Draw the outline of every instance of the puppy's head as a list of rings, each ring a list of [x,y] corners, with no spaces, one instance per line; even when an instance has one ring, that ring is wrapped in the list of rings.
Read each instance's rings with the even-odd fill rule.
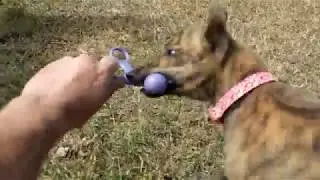
[[[166,45],[163,54],[159,59],[156,65],[139,67],[127,75],[128,77],[135,85],[142,85],[147,75],[153,72],[159,72],[165,75],[172,83],[167,90],[166,94],[170,94],[186,96],[195,99],[202,100],[215,97],[215,94],[219,73],[223,67],[227,57],[226,55],[230,44],[230,37],[226,30],[227,13],[226,13],[225,9],[213,6],[209,11],[209,15],[207,23],[193,25],[188,27],[172,38]]]

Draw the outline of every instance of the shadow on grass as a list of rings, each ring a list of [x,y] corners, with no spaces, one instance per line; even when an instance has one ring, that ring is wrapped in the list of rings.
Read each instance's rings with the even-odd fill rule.
[[[147,24],[151,21],[147,17],[122,15],[123,14],[104,16],[88,16],[84,15],[80,16],[37,16],[26,13],[22,8],[7,8],[1,7],[0,10],[0,91],[2,95],[0,98],[0,108],[12,98],[18,95],[21,89],[32,74],[49,62],[62,56],[71,51],[75,52],[78,44],[82,42],[84,37],[93,38],[102,31],[122,32],[130,34],[136,34],[143,24]],[[133,37],[138,41],[140,40],[137,35]]]

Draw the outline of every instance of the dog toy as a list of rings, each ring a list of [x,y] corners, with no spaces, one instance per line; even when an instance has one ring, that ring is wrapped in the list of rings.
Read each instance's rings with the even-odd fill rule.
[[[165,92],[168,86],[168,81],[166,77],[160,73],[152,73],[148,75],[144,81],[144,89],[145,93],[146,93],[150,95],[163,95]]]
[[[150,73],[145,79],[143,84],[144,92],[149,95],[160,95],[160,96],[164,94],[168,86],[168,80],[163,74],[159,73]],[[125,74],[127,74],[133,70],[134,70],[133,66],[130,63],[130,57],[126,49],[117,47],[119,48],[112,48],[109,53],[109,56],[115,56],[113,55],[115,51],[118,51],[124,55],[124,58],[116,58],[118,59],[118,63],[120,67],[124,72],[124,74],[123,78],[124,78],[126,83],[130,85],[132,85],[132,84]]]

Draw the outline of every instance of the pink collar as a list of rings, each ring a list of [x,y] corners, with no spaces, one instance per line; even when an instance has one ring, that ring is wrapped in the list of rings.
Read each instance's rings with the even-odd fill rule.
[[[208,109],[210,117],[212,121],[224,124],[224,121],[222,117],[226,110],[231,107],[232,104],[234,103],[249,92],[259,86],[272,81],[276,81],[276,80],[272,75],[271,73],[267,72],[258,72],[247,77],[243,80],[234,86],[218,100],[215,106]]]

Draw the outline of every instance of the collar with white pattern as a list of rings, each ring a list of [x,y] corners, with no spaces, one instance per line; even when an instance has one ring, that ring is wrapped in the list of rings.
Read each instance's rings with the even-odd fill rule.
[[[259,86],[272,81],[276,81],[276,80],[272,75],[271,73],[267,72],[258,72],[247,77],[243,80],[234,86],[218,100],[214,107],[211,107],[208,109],[210,117],[212,121],[224,124],[223,116],[227,109],[231,107],[234,103],[249,92]]]

